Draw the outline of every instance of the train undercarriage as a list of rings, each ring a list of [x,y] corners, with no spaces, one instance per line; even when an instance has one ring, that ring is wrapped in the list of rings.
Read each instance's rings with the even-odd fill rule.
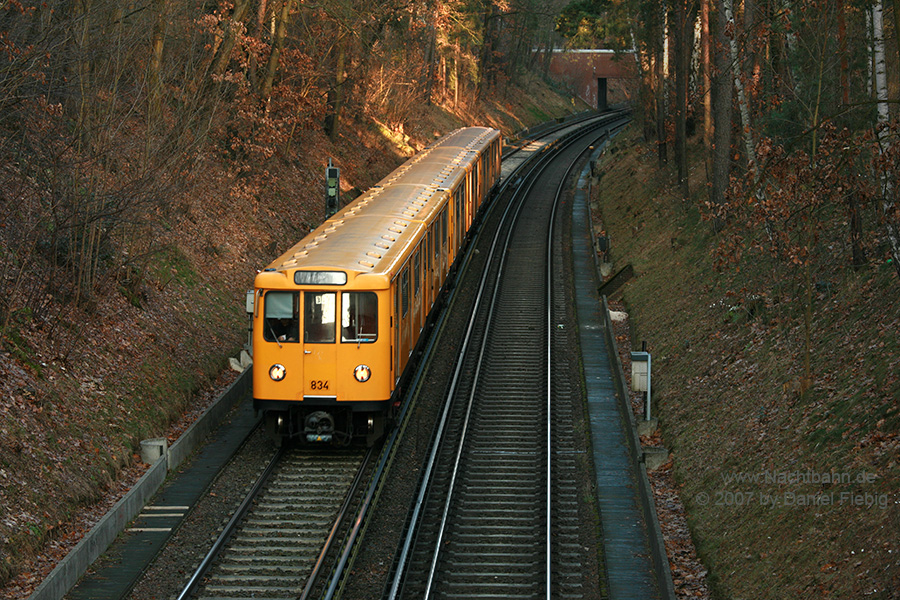
[[[347,446],[352,444],[365,442],[367,446],[373,445],[385,432],[389,419],[389,412],[386,407],[388,403],[382,402],[371,408],[364,409],[338,406],[316,406],[294,405],[263,408],[266,432],[278,445],[290,440],[305,444],[329,444],[335,446]]]

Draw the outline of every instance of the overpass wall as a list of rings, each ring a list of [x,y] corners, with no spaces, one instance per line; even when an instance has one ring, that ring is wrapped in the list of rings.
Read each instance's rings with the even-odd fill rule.
[[[598,79],[607,79],[607,104],[611,105],[636,101],[639,87],[638,73],[633,53],[623,53],[617,56],[611,51],[599,50],[554,52],[549,69],[550,77],[570,88],[574,94],[593,107],[598,107]]]

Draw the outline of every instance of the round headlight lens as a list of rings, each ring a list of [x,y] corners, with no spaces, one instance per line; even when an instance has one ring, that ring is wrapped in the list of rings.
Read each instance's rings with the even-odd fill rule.
[[[354,376],[356,380],[360,382],[364,382],[368,381],[371,375],[371,369],[366,365],[358,365],[354,370]]]
[[[271,379],[275,381],[280,381],[284,379],[286,374],[286,370],[284,366],[280,364],[275,364],[270,368],[269,373]]]

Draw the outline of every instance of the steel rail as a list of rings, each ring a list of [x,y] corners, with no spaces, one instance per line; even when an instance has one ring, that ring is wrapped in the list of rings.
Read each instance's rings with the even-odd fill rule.
[[[467,405],[460,438],[458,442],[452,470],[449,488],[446,495],[442,515],[423,598],[427,600],[430,596],[441,548],[467,434],[472,409],[478,388],[485,349],[490,341],[486,335],[479,348],[473,380],[477,382],[471,387],[467,400]],[[494,277],[495,281],[484,329],[489,330],[496,312],[496,306],[507,257],[507,252],[519,216],[524,205],[523,200],[528,196],[537,180],[549,166],[552,160],[574,143],[574,139],[565,142],[543,161],[528,173],[526,189],[517,189],[509,205],[517,208],[512,216],[504,214],[504,223],[507,227],[506,236],[502,245],[502,255],[498,269]],[[546,582],[548,599],[550,592],[550,534],[549,527],[550,505],[550,470],[549,466],[550,448],[549,424],[550,390],[550,331],[549,327],[550,315],[550,291],[548,288],[547,324],[546,382],[548,433],[547,441],[548,455],[547,482],[547,573]],[[563,185],[562,182],[557,191],[552,210],[548,240],[552,240],[552,222]],[[547,282],[550,278],[552,266],[549,262],[549,255],[553,249],[548,247],[548,265],[546,273]],[[460,369],[457,367],[451,389],[455,390]],[[496,239],[486,262],[490,263],[495,252]],[[465,353],[464,349],[457,364],[461,366]],[[571,170],[571,165],[562,179],[567,179]],[[475,307],[473,310],[473,319],[470,323],[474,322]],[[479,294],[484,287],[480,285]],[[448,399],[452,394],[452,390],[448,395]]]
[[[186,600],[196,589],[201,580],[233,533],[272,473],[275,467],[281,459],[285,451],[283,447],[278,449],[274,456],[257,480],[237,510],[232,516],[216,540],[211,548],[179,595],[177,600]]]
[[[360,467],[353,481],[328,535],[314,567],[298,600],[307,600],[315,585],[340,528],[343,524],[353,499],[363,480],[363,476],[377,446],[373,446],[368,449]]]
[[[609,131],[605,130],[572,161],[561,178],[554,199],[550,215],[547,237],[547,246],[545,280],[546,294],[546,382],[545,395],[547,408],[546,415],[546,447],[547,451],[546,464],[546,504],[545,557],[546,562],[545,585],[545,598],[551,600],[552,576],[552,422],[552,368],[551,370],[553,335],[553,286],[551,285],[553,273],[553,243],[555,232],[555,223],[561,198],[574,168],[585,154],[593,149],[593,144],[605,137],[609,138]]]

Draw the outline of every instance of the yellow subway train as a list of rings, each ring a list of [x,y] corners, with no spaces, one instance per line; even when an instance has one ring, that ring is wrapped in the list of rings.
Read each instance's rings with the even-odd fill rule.
[[[471,126],[454,131],[430,145],[325,222],[264,269],[255,278],[252,302],[253,399],[255,409],[264,413],[267,427],[278,440],[299,438],[302,442],[348,444],[357,439],[371,443],[383,434],[392,407],[398,406],[404,371],[475,218],[499,180],[502,148],[498,130]]]

